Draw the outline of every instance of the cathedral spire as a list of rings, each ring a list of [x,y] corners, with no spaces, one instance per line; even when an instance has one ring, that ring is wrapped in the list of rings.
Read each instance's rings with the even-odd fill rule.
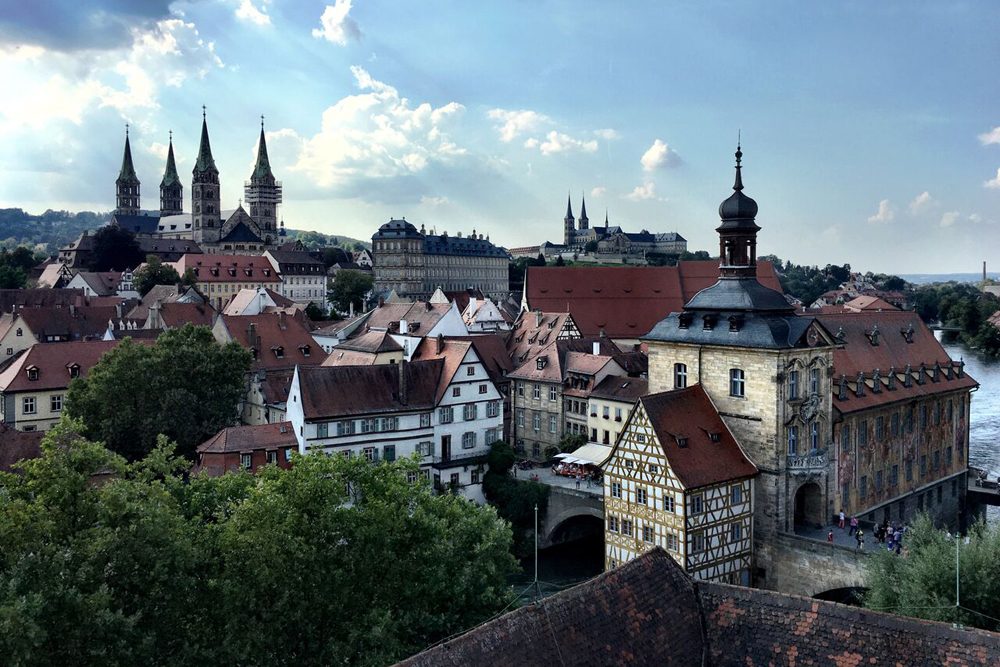
[[[134,168],[130,146],[129,127],[126,123],[126,136],[122,163],[119,176],[116,180],[116,206],[115,213],[119,215],[138,215],[140,208],[140,182]]]
[[[581,214],[579,220],[579,227],[581,230],[588,229],[589,225],[589,218],[587,217],[585,199],[585,195],[582,194]]]
[[[203,121],[199,149],[196,162],[194,169],[194,173],[210,171],[218,173],[212,154],[211,150],[207,126],[206,109],[203,105]]]
[[[568,194],[567,201],[567,205],[566,220],[573,220],[574,218],[571,205],[571,194]]]
[[[169,138],[168,152],[165,171],[161,183],[161,188],[175,185],[180,183],[180,179],[177,172],[172,141],[172,131],[170,131]]]
[[[119,176],[119,180],[138,180],[134,167],[130,146],[129,133],[129,127],[126,123],[126,136],[122,164]]]
[[[160,217],[179,214],[183,212],[183,187],[177,172],[172,142],[172,130],[169,135],[168,153],[165,170],[160,186]]]
[[[274,182],[274,176],[272,172],[267,151],[264,128],[264,117],[262,114],[261,119],[261,129],[259,139],[256,164],[250,180],[254,182],[259,181],[265,181]]]

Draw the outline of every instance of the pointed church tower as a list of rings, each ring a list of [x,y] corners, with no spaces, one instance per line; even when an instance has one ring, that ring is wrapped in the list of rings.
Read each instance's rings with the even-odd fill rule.
[[[193,171],[192,186],[192,202],[193,240],[197,243],[218,241],[220,230],[220,200],[219,173],[211,153],[205,108],[203,105],[203,123],[198,154]]]
[[[721,224],[716,230],[719,234],[720,246],[720,278],[756,278],[756,252],[757,232],[761,230],[754,221],[759,208],[755,201],[743,193],[741,170],[742,151],[739,145],[735,154],[736,159],[734,193],[721,203],[719,209]]]
[[[126,127],[126,137],[122,164],[119,175],[116,181],[116,207],[114,213],[118,215],[138,215],[140,210],[140,182],[136,174],[133,163],[130,147],[128,124]]]
[[[282,184],[275,179],[269,162],[264,131],[263,116],[261,116],[261,128],[258,147],[256,164],[250,180],[245,183],[245,198],[249,208],[249,214],[259,226],[266,244],[272,244],[277,234],[277,207],[282,201]]]
[[[567,209],[566,216],[564,219],[564,244],[568,246],[573,244],[575,232],[575,219],[572,212],[570,195],[568,195],[567,202]]]
[[[586,212],[585,196],[583,194],[582,197],[581,214],[579,220],[579,230],[585,230],[589,229],[589,219]]]
[[[170,135],[166,168],[160,186],[160,216],[163,217],[183,213],[183,187],[177,172],[172,144],[172,130]]]

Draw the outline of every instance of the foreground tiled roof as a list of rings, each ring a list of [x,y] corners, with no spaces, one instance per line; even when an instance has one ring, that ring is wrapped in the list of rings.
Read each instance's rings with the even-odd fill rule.
[[[754,589],[691,580],[668,554],[657,547],[632,561],[566,591],[514,611],[399,663],[406,666],[609,665],[670,665],[698,667],[759,667],[824,666],[843,667],[919,665],[994,666],[1000,663],[1000,635],[832,603]]]
[[[308,419],[432,409],[435,404],[435,396],[444,363],[440,360],[431,360],[411,363],[364,366],[303,367],[298,369],[304,415]],[[400,396],[400,388],[405,383],[405,399]],[[400,382],[400,372],[404,372],[404,383]]]
[[[19,461],[36,458],[41,455],[40,444],[44,435],[43,431],[25,432],[16,430],[4,423],[0,423],[0,472],[10,472],[14,470],[13,465]]]
[[[758,469],[745,455],[701,385],[697,384],[691,387],[648,395],[639,399],[645,410],[671,468],[686,489],[691,489],[755,475]],[[712,440],[713,434],[717,441]]]
[[[255,450],[264,449],[273,450],[278,448],[298,446],[291,421],[265,424],[233,426],[225,428],[198,446],[197,450],[199,454],[212,453],[226,453],[230,452],[249,453]]]
[[[699,291],[714,284],[719,276],[719,260],[683,261],[674,267],[528,267],[525,279],[528,303],[531,308],[546,311],[569,311],[583,335],[597,335],[602,331],[614,338],[637,338],[649,332],[655,324],[672,312],[678,312]],[[758,279],[765,287],[782,291],[772,265],[767,262],[758,262]]]

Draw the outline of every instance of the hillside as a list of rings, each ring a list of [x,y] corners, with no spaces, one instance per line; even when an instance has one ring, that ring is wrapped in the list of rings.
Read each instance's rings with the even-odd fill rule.
[[[107,223],[110,219],[110,212],[97,213],[88,211],[76,212],[48,210],[39,215],[32,215],[19,208],[0,209],[0,247],[11,249],[20,246],[27,246],[50,255],[55,255],[60,247],[75,239],[85,230],[93,230]]]

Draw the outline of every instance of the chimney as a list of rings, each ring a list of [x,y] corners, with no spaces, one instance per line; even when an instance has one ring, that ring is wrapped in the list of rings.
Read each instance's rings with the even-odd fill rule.
[[[408,321],[402,318],[399,322],[399,334],[406,334],[409,332]]]
[[[352,318],[354,317],[354,305],[352,300],[349,304],[349,317]]]
[[[407,382],[406,378],[407,362],[404,358],[398,365],[399,387],[398,396],[400,404],[407,405]]]
[[[593,341],[592,346],[592,353],[595,357],[596,356],[600,355],[600,348],[601,346],[599,341]]]
[[[535,319],[535,328],[540,327],[542,320],[542,312],[539,308],[534,311]]]
[[[278,324],[280,330],[286,330],[285,314],[284,310],[280,310],[278,313]]]
[[[251,348],[258,348],[257,342],[256,327],[255,323],[251,322],[248,326],[247,332],[248,338],[248,343]]]
[[[118,320],[122,319],[123,315],[123,305],[122,303],[118,303],[117,305],[116,303],[116,316]]]
[[[436,339],[436,353],[441,354],[443,350],[444,346],[444,341],[443,334],[439,333]]]

